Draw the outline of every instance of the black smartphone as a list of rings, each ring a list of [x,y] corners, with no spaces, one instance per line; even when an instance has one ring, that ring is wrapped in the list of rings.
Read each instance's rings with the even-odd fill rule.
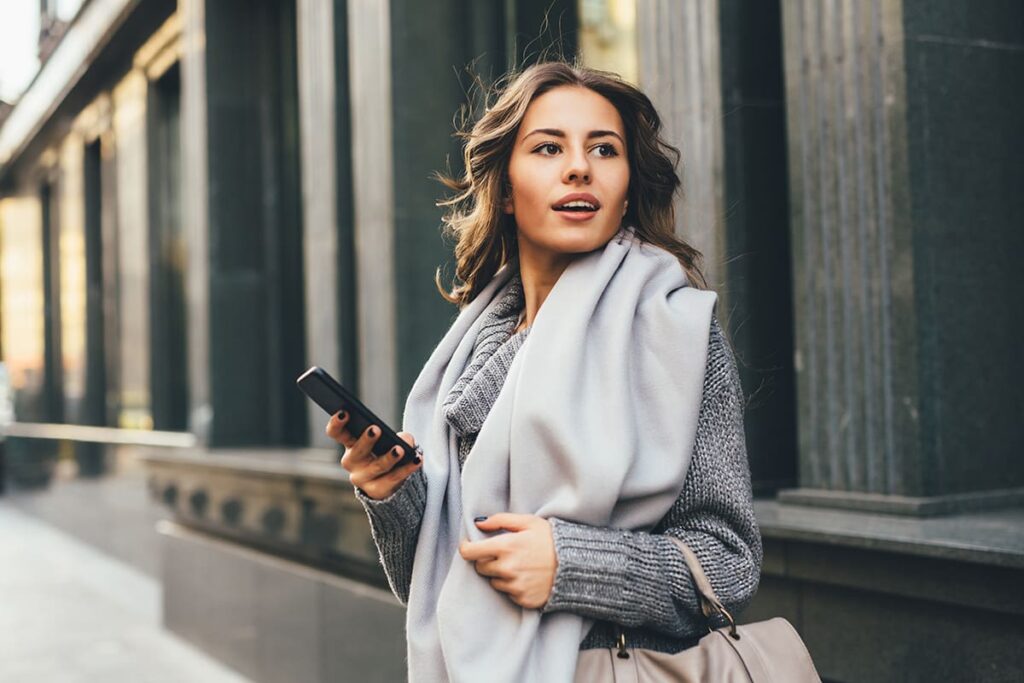
[[[350,416],[345,428],[353,435],[359,437],[370,425],[377,425],[382,434],[372,448],[373,455],[382,456],[396,446],[403,448],[404,455],[398,466],[414,462],[416,456],[422,453],[421,448],[411,446],[398,436],[394,430],[379,418],[357,398],[328,373],[318,366],[313,366],[299,377],[296,382],[299,389],[331,416],[344,409]]]

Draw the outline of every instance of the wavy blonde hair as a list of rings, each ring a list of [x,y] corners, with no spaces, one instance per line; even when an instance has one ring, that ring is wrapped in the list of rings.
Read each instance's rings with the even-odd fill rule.
[[[580,86],[591,90],[611,101],[622,118],[625,130],[630,174],[628,193],[629,206],[622,223],[634,226],[639,239],[675,254],[693,287],[707,288],[701,269],[701,253],[674,234],[674,196],[682,185],[675,169],[681,154],[661,137],[661,121],[650,99],[634,86],[614,74],[556,61],[539,63],[502,78],[485,100],[493,102],[469,130],[462,124],[455,135],[464,140],[464,175],[460,178],[438,172],[435,177],[456,193],[436,204],[447,209],[443,219],[445,236],[455,237],[456,279],[449,292],[442,283],[440,267],[434,278],[442,297],[462,308],[484,288],[498,270],[519,252],[514,217],[503,213],[503,203],[509,192],[508,167],[516,136],[530,103],[541,94],[560,86]]]

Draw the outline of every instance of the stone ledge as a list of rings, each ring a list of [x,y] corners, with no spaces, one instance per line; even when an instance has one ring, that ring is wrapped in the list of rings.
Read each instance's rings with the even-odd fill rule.
[[[960,561],[1019,569],[1024,568],[1024,507],[968,513],[939,517],[903,517],[884,514],[796,505],[770,500],[757,500],[754,508],[765,539],[792,540]]]
[[[1024,636],[1024,595],[1019,588],[1024,577],[1024,509],[921,518],[792,505],[772,500],[758,500],[754,503],[764,540],[764,559],[758,593],[740,620],[756,621],[781,615],[791,621],[804,639],[823,681],[919,682],[941,680],[1019,681],[1024,659],[1019,643]]]
[[[1018,488],[950,494],[935,496],[906,496],[850,491],[840,491],[804,488],[780,490],[777,499],[782,503],[840,509],[923,517],[999,509],[1011,507],[1024,507],[1024,488]]]
[[[934,681],[1019,681],[1024,665],[1024,651],[1020,647],[1024,633],[1024,596],[1019,589],[1023,572],[1019,569],[818,542],[765,538],[762,578],[756,597],[740,618],[745,623],[783,615],[794,625],[805,641],[823,681],[898,683]]]
[[[146,465],[149,494],[169,508],[176,523],[252,548],[293,559],[380,586],[387,586],[365,512],[343,470],[333,462],[333,452],[306,449],[278,450],[240,449],[236,450],[146,451],[140,456]]]
[[[203,469],[214,471],[234,471],[243,470],[250,475],[275,477],[283,475],[291,478],[320,480],[348,484],[347,472],[336,464],[332,451],[321,449],[264,449],[250,447],[231,449],[182,449],[178,450],[140,449],[140,457],[147,465]]]

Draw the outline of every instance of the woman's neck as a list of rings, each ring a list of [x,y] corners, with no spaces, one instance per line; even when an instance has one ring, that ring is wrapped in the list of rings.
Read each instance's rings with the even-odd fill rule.
[[[578,255],[574,254],[555,253],[545,250],[536,250],[519,240],[519,270],[523,289],[525,317],[516,328],[516,332],[531,326],[541,306],[563,272]]]

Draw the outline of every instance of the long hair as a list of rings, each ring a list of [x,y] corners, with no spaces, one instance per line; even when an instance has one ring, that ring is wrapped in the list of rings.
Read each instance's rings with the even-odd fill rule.
[[[681,153],[661,138],[661,120],[648,96],[614,74],[556,61],[536,64],[518,73],[510,73],[497,84],[490,98],[493,102],[468,131],[464,124],[455,135],[464,140],[464,174],[460,179],[439,172],[436,177],[456,194],[437,202],[448,210],[443,218],[445,235],[455,238],[456,280],[449,291],[442,285],[440,267],[434,279],[443,298],[462,307],[470,302],[518,251],[514,216],[503,213],[502,205],[509,192],[508,168],[514,143],[531,101],[558,86],[578,86],[590,89],[610,101],[621,116],[625,128],[630,176],[627,211],[622,224],[634,226],[640,239],[675,254],[693,287],[707,288],[701,269],[701,253],[675,235],[673,197],[682,185],[675,169]]]

